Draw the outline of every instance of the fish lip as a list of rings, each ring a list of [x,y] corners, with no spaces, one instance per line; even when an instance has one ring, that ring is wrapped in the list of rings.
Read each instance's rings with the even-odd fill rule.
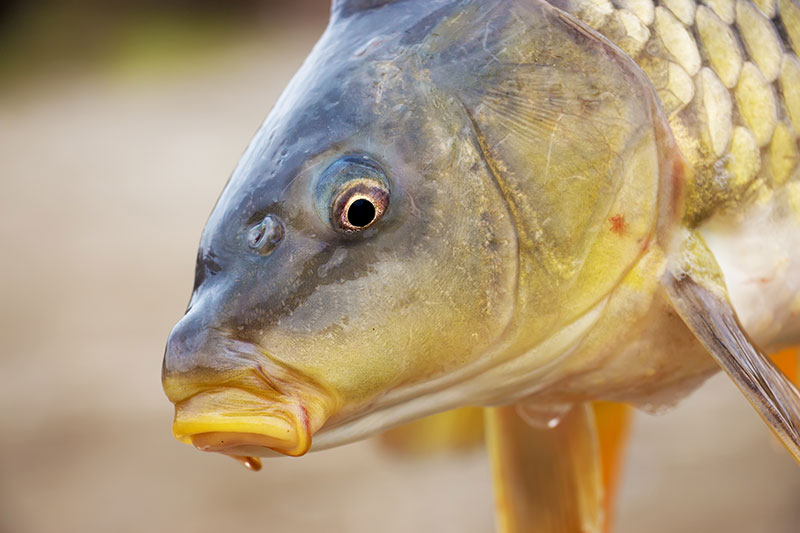
[[[210,432],[198,434],[192,437],[192,443],[197,450],[208,452],[216,452],[235,457],[260,457],[273,455],[269,452],[276,452],[287,456],[298,457],[305,454],[310,446],[300,446],[293,448],[284,448],[276,444],[275,440],[263,435],[252,433],[240,433]]]
[[[312,437],[339,408],[341,403],[337,394],[328,387],[295,368],[279,360],[262,348],[226,335],[220,335],[220,342],[217,347],[229,364],[222,368],[198,367],[194,372],[181,374],[162,373],[162,383],[167,396],[176,408],[172,429],[176,439],[203,451],[214,451],[234,456],[266,456],[280,454],[300,457],[310,449]]]
[[[200,392],[175,404],[175,416],[172,428],[173,434],[177,440],[192,445],[199,450],[218,452],[230,455],[265,456],[272,451],[291,456],[302,456],[310,449],[313,431],[308,409],[297,400],[289,397],[257,393],[234,386],[222,386]]]

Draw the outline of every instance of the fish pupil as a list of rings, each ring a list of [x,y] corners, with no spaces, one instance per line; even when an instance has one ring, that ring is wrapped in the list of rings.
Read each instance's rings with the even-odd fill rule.
[[[355,201],[349,206],[347,213],[347,219],[350,224],[355,227],[364,227],[370,224],[374,220],[376,212],[375,207],[371,201],[362,198]]]

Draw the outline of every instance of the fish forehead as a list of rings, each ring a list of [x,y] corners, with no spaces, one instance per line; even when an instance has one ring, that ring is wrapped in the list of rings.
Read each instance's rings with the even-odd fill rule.
[[[497,51],[505,51],[503,27],[512,25],[513,19],[527,31],[540,52],[539,59],[543,66],[557,56],[548,40],[550,30],[555,20],[543,2],[463,1],[406,1],[379,3],[378,7],[346,15],[334,12],[331,22],[322,37],[280,98],[244,153],[210,216],[201,244],[202,248],[212,248],[212,240],[231,241],[232,234],[224,232],[225,226],[238,226],[244,213],[252,212],[256,202],[277,207],[288,187],[314,156],[326,150],[357,148],[360,133],[367,131],[374,135],[379,125],[395,130],[398,126],[412,137],[415,128],[391,115],[399,106],[412,107],[412,93],[426,83],[461,97],[466,93],[483,93],[495,83],[492,64],[498,61]],[[507,68],[516,61],[530,69],[537,60],[536,54],[504,59],[501,68]],[[349,147],[345,141],[355,139]]]
[[[381,129],[396,129],[399,120],[391,118],[392,106],[402,103],[412,107],[414,87],[408,85],[424,81],[418,73],[429,66],[416,51],[417,46],[445,18],[457,16],[461,9],[476,2],[409,1],[393,3],[347,16],[334,16],[324,34],[277,102],[245,151],[210,216],[201,241],[201,251],[214,249],[217,256],[227,248],[244,217],[266,205],[278,211],[288,188],[300,173],[312,170],[308,162],[324,151],[338,152],[359,151],[360,145],[382,148],[369,137]],[[387,132],[382,141],[402,144],[403,138],[387,139]],[[405,124],[409,135],[413,137],[413,125]]]
[[[240,329],[242,319],[259,327],[247,326],[240,336],[248,339],[282,316],[287,315],[319,287],[343,278],[356,279],[367,274],[379,258],[372,248],[348,247],[354,243],[327,243],[315,214],[309,210],[311,202],[309,185],[332,161],[344,154],[367,155],[379,161],[391,178],[404,182],[404,174],[416,174],[414,196],[419,204],[430,181],[446,180],[449,174],[436,171],[436,165],[456,152],[455,143],[470,128],[464,117],[442,108],[445,97],[434,88],[428,69],[440,68],[438,58],[425,52],[431,36],[448,20],[460,18],[466,10],[473,14],[494,11],[494,2],[401,2],[347,17],[336,17],[279,100],[245,152],[209,218],[200,243],[193,305],[202,297],[206,308],[217,308],[214,321],[233,320],[225,329]],[[267,259],[249,251],[244,241],[247,228],[268,214],[279,217],[287,226],[285,239]],[[341,247],[348,248],[349,258],[339,277],[322,280],[310,274],[332,261],[340,263]],[[411,245],[404,238],[390,240],[396,246]],[[388,233],[387,220],[382,221],[381,233]]]

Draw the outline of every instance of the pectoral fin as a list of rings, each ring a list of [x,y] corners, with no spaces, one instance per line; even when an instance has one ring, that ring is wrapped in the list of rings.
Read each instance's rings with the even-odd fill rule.
[[[602,475],[592,409],[587,405],[579,405],[566,414],[554,428],[532,426],[522,418],[514,405],[487,409],[487,439],[494,477],[498,530],[502,533],[535,532],[544,533],[600,533],[603,529]]]
[[[747,398],[797,461],[800,462],[800,393],[792,383],[775,365],[771,360],[754,347],[738,320],[726,296],[726,290],[713,257],[699,236],[691,236],[684,247],[681,258],[665,273],[664,286],[675,309],[690,329]]]

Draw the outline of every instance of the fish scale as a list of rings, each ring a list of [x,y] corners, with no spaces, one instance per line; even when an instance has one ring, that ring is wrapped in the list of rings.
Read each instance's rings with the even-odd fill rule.
[[[692,224],[699,224],[720,208],[735,208],[791,181],[799,181],[798,133],[800,128],[800,6],[796,0],[709,0],[700,4],[689,0],[666,0],[656,3],[646,0],[600,0],[578,1],[559,5],[611,40],[636,61],[651,79],[666,113],[675,139],[688,165],[689,193],[686,215]]]

